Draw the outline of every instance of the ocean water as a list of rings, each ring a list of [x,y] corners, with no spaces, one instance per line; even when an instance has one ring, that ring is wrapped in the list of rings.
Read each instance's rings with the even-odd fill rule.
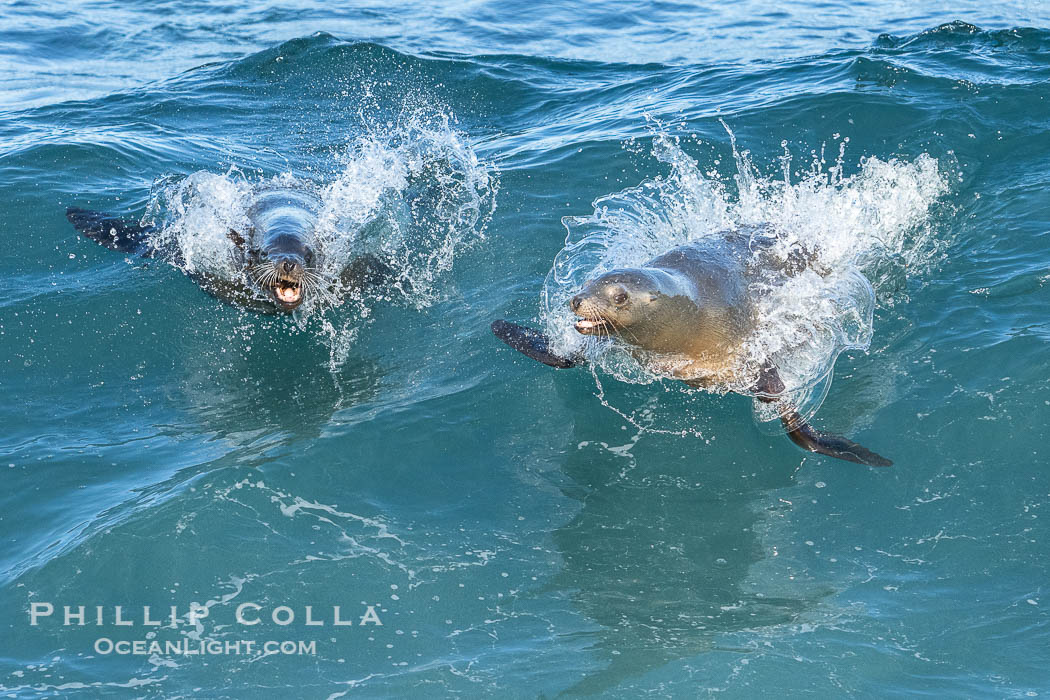
[[[6,270],[0,278],[0,471],[0,694],[9,697],[980,697],[1041,697],[1050,692],[1050,521],[1048,348],[1050,331],[1050,7],[1034,2],[646,2],[324,4],[44,2],[6,2],[0,22],[0,225]],[[692,391],[643,370],[615,348],[583,344],[571,330],[563,301],[586,278],[723,229],[770,223],[793,241],[815,245],[831,274],[804,277],[771,295],[754,352],[774,354],[818,426],[847,435],[896,461],[889,470],[862,467],[801,452],[743,395]],[[325,245],[339,257],[367,247],[395,262],[396,278],[382,288],[282,317],[251,314],[204,295],[187,273],[222,270],[226,230],[243,219],[255,185],[278,182],[310,189],[323,203]],[[128,258],[77,236],[63,215],[68,205],[99,209],[150,222],[185,257],[182,265]],[[589,352],[590,369],[553,371],[512,352],[488,331],[498,317],[542,327],[564,348]]]

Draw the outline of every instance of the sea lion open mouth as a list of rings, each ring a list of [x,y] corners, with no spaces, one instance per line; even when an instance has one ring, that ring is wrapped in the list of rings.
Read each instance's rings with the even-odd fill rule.
[[[297,279],[282,275],[273,284],[270,289],[275,299],[279,304],[287,309],[292,309],[298,306],[303,300],[303,288],[301,279]]]
[[[606,319],[598,318],[591,319],[585,318],[580,318],[574,325],[575,329],[580,333],[586,335],[596,335],[607,331],[609,327],[609,323]]]
[[[250,274],[255,280],[261,290],[270,295],[278,307],[285,311],[295,310],[305,300],[306,282],[307,272],[300,263],[289,261],[275,261],[260,265],[252,270]]]
[[[302,299],[302,287],[298,284],[280,282],[273,290],[277,300],[285,304],[298,304]]]

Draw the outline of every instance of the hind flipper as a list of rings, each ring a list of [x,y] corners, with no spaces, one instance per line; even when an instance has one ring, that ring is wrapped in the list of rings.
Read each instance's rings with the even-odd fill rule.
[[[877,467],[893,466],[893,462],[844,437],[814,429],[792,408],[781,413],[781,420],[791,440],[805,450],[859,464]],[[755,389],[758,400],[769,403],[780,401],[775,397],[784,391],[784,385],[773,365],[767,363],[761,370]]]
[[[816,430],[802,420],[797,413],[791,412],[780,418],[789,431],[788,435],[795,444],[809,451],[859,464],[876,467],[892,467],[893,462],[844,437]]]
[[[560,369],[572,368],[583,362],[581,357],[566,358],[553,354],[550,348],[550,339],[539,331],[504,320],[496,320],[490,325],[495,336],[512,348],[531,358],[549,366]]]
[[[79,233],[112,250],[151,258],[154,251],[148,244],[147,237],[154,227],[144,227],[134,222],[110,216],[102,212],[92,211],[70,206],[66,212],[67,219]]]

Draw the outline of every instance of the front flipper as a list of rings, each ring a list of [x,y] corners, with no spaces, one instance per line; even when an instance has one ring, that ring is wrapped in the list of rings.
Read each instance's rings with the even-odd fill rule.
[[[345,291],[359,291],[371,287],[378,286],[394,278],[395,274],[392,268],[374,255],[365,253],[355,258],[347,267],[340,276],[340,281]]]
[[[282,313],[273,303],[260,296],[258,290],[239,280],[230,280],[204,274],[194,274],[189,275],[205,293],[233,307],[262,314],[273,315]]]
[[[859,464],[877,467],[893,466],[893,462],[844,437],[820,431],[812,427],[792,408],[781,413],[781,420],[787,431],[790,439],[805,450]],[[784,385],[774,366],[767,364],[761,371],[755,388],[758,400],[769,403],[781,401],[775,397],[784,391]]]
[[[154,227],[144,227],[134,222],[110,216],[102,212],[92,211],[70,206],[66,213],[67,218],[76,230],[83,235],[112,250],[149,257],[153,256],[154,250],[148,243],[148,235]]]
[[[556,355],[551,351],[549,338],[541,332],[506,320],[496,320],[490,325],[495,336],[512,348],[531,358],[549,366],[560,369],[565,369],[575,367],[583,361],[581,357],[566,358]]]

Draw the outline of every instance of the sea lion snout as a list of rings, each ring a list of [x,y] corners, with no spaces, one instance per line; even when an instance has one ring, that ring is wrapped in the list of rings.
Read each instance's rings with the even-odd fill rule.
[[[296,281],[300,280],[304,273],[306,266],[304,261],[301,256],[295,255],[276,255],[270,256],[274,270],[278,273],[278,277],[287,281]]]
[[[281,310],[292,311],[299,307],[306,298],[304,284],[308,276],[307,267],[302,256],[294,253],[282,252],[274,254],[268,251],[264,258],[252,268],[251,275],[262,290],[267,293]]]
[[[569,306],[573,313],[580,317],[574,326],[578,332],[585,335],[600,334],[608,329],[603,307],[605,306],[601,299],[595,299],[593,295],[589,293],[589,287],[569,300]]]
[[[646,284],[643,277],[634,271],[624,270],[610,273],[591,281],[575,296],[569,302],[570,309],[581,318],[575,324],[576,331],[585,335],[611,335],[617,330],[631,325],[635,320],[631,310],[637,297],[641,298],[645,297]]]

